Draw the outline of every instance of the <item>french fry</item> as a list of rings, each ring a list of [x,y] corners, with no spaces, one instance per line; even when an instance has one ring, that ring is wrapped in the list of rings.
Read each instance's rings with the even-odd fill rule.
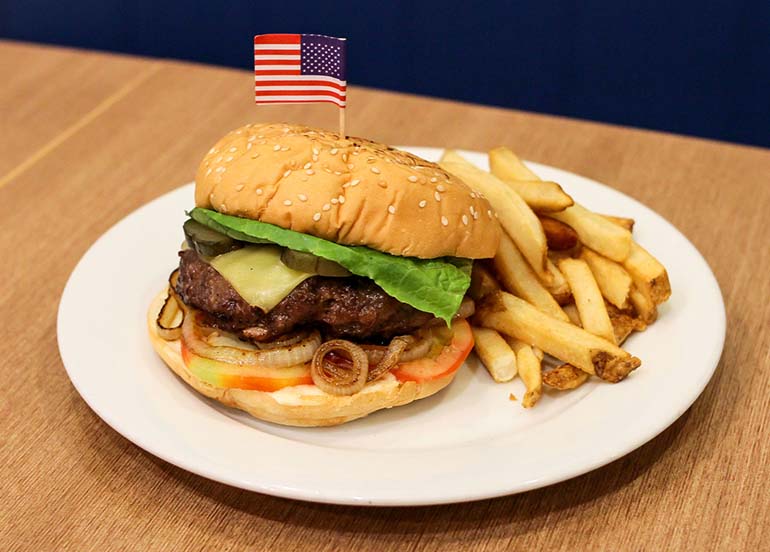
[[[553,317],[567,322],[568,318],[550,292],[544,287],[509,236],[504,232],[496,255],[493,260],[494,267],[504,287],[530,302],[539,309]]]
[[[519,375],[525,386],[526,392],[522,400],[522,406],[525,408],[530,408],[536,404],[542,395],[542,374],[540,361],[531,346],[519,340],[514,339],[508,341],[516,355]]]
[[[550,278],[546,268],[547,243],[543,229],[536,215],[517,193],[494,176],[480,169],[453,151],[445,151],[440,164],[445,170],[457,176],[473,189],[486,197],[495,208],[500,222],[503,227],[513,239],[537,275],[545,282]]]
[[[606,219],[586,209],[577,203],[561,212],[548,215],[566,224],[575,230],[584,245],[613,260],[620,262],[624,261],[630,253],[632,241],[630,232],[610,222]]]
[[[550,387],[560,390],[567,390],[577,388],[589,379],[589,374],[569,364],[563,364],[555,368],[542,373],[542,378],[543,382]]]
[[[471,276],[471,282],[468,293],[474,301],[478,301],[490,293],[500,290],[500,285],[487,267],[477,260],[473,265]]]
[[[633,316],[626,310],[617,309],[614,305],[607,303],[607,309],[613,328],[615,335],[615,340],[618,345],[622,345],[629,335],[634,331],[642,331],[646,328],[646,324],[640,319]]]
[[[561,306],[562,308],[569,318],[571,323],[577,326],[582,328],[582,324],[577,307],[574,303],[570,303]]]
[[[646,294],[657,305],[666,301],[671,296],[671,287],[667,272],[664,266],[648,252],[636,243],[632,242],[629,256],[624,260],[623,265],[633,279],[636,286]]]
[[[562,251],[574,248],[578,243],[578,235],[571,227],[564,223],[547,216],[540,216],[539,219],[543,228],[546,237],[548,248],[551,250]]]
[[[642,322],[648,325],[653,323],[657,318],[657,309],[655,304],[646,292],[635,285],[633,285],[629,294],[629,299],[634,308],[637,315]]]
[[[537,175],[527,168],[519,158],[509,149],[505,147],[499,147],[489,151],[490,172],[515,190],[533,210],[540,212],[548,212],[561,211],[570,206],[574,203],[571,197],[557,184],[553,182],[542,181]]]
[[[547,264],[548,271],[552,276],[551,284],[544,284],[547,289],[559,305],[567,304],[572,298],[572,293],[568,283],[561,271],[560,271],[555,263],[548,259]]]
[[[617,382],[623,379],[633,370],[641,365],[641,361],[627,352],[606,340],[596,336],[567,322],[550,317],[520,298],[502,291],[487,296],[482,302],[474,318],[476,324],[491,328],[537,347],[559,359],[589,373],[594,374],[609,382]],[[521,374],[522,366],[517,355],[518,366]]]
[[[600,215],[600,216],[613,223],[631,232],[633,231],[635,220],[631,218],[621,217],[603,214]]]
[[[513,151],[508,148],[503,146],[499,146],[489,151],[488,153],[491,172],[500,178],[506,180],[529,181],[540,181],[539,176],[529,169]]]
[[[605,303],[595,279],[587,263],[580,259],[564,259],[559,263],[559,267],[564,275],[572,291],[576,306],[579,313],[583,329],[608,341],[615,344],[615,337],[613,328],[605,306]]]
[[[499,383],[510,381],[517,375],[517,368],[516,355],[506,341],[497,331],[486,328],[472,326],[472,331],[475,342],[474,350],[494,380]]]
[[[622,265],[610,260],[587,248],[583,248],[580,257],[588,264],[605,299],[619,309],[624,309],[628,307],[628,300],[632,284],[632,278]]]

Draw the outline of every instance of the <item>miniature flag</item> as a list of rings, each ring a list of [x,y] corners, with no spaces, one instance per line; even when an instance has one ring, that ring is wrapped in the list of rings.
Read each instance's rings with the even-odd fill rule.
[[[310,34],[266,34],[254,36],[255,92],[256,104],[323,102],[331,102],[344,109],[346,103],[346,39]]]

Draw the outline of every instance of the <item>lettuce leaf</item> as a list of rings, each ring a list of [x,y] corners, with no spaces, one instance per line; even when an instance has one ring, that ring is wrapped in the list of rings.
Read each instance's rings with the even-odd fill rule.
[[[449,323],[452,317],[457,311],[470,283],[471,260],[458,258],[426,259],[395,256],[361,246],[347,246],[254,220],[222,214],[208,209],[195,208],[188,214],[196,221],[235,239],[247,242],[258,243],[266,240],[296,251],[306,252],[340,264],[354,274],[372,279],[389,295],[424,312],[428,312]]]

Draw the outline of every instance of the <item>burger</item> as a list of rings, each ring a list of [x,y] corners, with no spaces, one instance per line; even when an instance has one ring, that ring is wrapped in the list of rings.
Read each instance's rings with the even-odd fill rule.
[[[467,319],[473,312],[473,302],[466,297],[473,260],[494,256],[502,231],[487,200],[435,164],[382,144],[307,127],[279,124],[254,124],[230,132],[209,150],[196,174],[195,204],[182,228],[185,239],[167,288],[154,299],[147,314],[151,344],[170,369],[199,393],[267,421],[292,426],[325,426],[344,423],[380,409],[403,405],[435,393],[449,384],[473,347],[473,337]]]

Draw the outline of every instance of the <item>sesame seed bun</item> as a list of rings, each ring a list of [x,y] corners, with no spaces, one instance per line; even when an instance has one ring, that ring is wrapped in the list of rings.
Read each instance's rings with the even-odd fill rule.
[[[470,258],[494,257],[500,238],[500,227],[488,202],[456,177],[444,171],[436,164],[381,144],[357,138],[341,138],[338,134],[308,127],[279,124],[257,124],[243,127],[226,134],[205,156],[196,175],[196,205],[223,213],[258,220],[346,245],[362,245],[395,255],[428,258],[447,256]]]
[[[427,382],[399,381],[391,374],[387,374],[377,381],[369,383],[358,393],[348,396],[337,396],[326,394],[313,385],[299,385],[272,392],[232,388],[216,387],[194,375],[187,367],[182,357],[180,340],[166,341],[158,335],[155,321],[168,293],[164,290],[155,297],[147,311],[147,327],[152,346],[167,366],[188,385],[198,392],[227,406],[242,410],[259,419],[280,424],[293,426],[314,427],[338,425],[367,415],[381,409],[404,405],[438,392],[453,381],[456,372]]]

